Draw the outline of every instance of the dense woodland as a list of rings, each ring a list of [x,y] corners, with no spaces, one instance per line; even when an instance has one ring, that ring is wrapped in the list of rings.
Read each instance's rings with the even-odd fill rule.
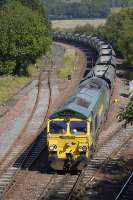
[[[77,0],[72,1],[68,0],[43,0],[47,6],[48,8],[48,13],[50,18],[53,19],[59,19],[83,18],[95,18],[97,17],[102,18],[108,16],[108,15],[111,11],[111,8],[114,7],[124,7],[133,6],[133,0],[92,0]]]
[[[27,74],[27,66],[31,63],[35,63],[36,58],[43,54],[48,50],[51,43],[51,36],[50,29],[51,31],[50,25],[45,16],[45,10],[43,4],[38,0],[0,0],[0,36],[1,34],[0,41],[0,75],[5,74],[16,74],[18,75]]]

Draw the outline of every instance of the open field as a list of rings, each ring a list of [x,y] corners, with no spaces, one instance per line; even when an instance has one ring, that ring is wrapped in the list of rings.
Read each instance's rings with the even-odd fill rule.
[[[114,14],[120,12],[120,11],[128,8],[132,8],[130,7],[118,7],[116,8],[111,8],[111,13]]]
[[[120,12],[122,8],[120,7],[116,8],[111,8],[111,12],[112,14]]]
[[[104,24],[106,21],[106,19],[86,19],[84,20],[52,20],[52,24],[53,28],[66,29],[71,29],[76,27],[77,26],[82,26],[86,24],[89,24],[95,27],[99,27],[97,26]]]

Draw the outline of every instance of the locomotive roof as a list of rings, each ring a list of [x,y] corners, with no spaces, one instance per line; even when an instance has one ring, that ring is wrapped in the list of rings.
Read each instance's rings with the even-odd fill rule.
[[[84,81],[83,81],[75,91],[73,95],[69,97],[65,103],[60,107],[58,109],[55,113],[52,114],[50,118],[54,118],[60,116],[65,115],[72,113],[77,116],[83,117],[81,118],[86,118],[90,116],[92,111],[93,111],[99,97],[100,96],[103,89],[103,88],[107,87],[106,82],[103,80],[99,78],[94,78],[96,77],[88,79]]]

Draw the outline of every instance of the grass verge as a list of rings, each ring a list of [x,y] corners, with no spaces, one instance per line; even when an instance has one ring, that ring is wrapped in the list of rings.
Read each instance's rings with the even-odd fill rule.
[[[58,74],[60,78],[65,78],[70,74],[73,72],[75,63],[76,61],[76,54],[75,49],[69,48],[68,47],[65,51],[64,57],[63,60],[63,67],[62,65],[60,69],[59,67]]]
[[[116,7],[118,8],[113,7],[115,8],[111,8],[111,14],[113,14],[117,13],[121,11],[122,7]]]
[[[36,68],[34,64],[30,64],[28,67],[28,69],[29,77],[23,76],[19,77],[15,77],[11,75],[6,75],[0,76],[0,104],[2,104],[12,97],[17,91],[23,87],[31,80],[32,80],[32,78],[37,76],[39,72],[39,68],[43,66],[42,65],[44,66],[44,60],[43,56],[39,58],[38,58],[36,62]]]
[[[130,6],[128,7],[115,7],[111,8],[111,14],[119,13],[120,11],[128,8],[132,8]]]
[[[8,100],[13,94],[17,92],[19,88],[23,87],[30,79],[31,78],[25,77],[18,77],[14,78],[14,77],[9,75],[7,76],[0,76],[0,104],[1,104]]]

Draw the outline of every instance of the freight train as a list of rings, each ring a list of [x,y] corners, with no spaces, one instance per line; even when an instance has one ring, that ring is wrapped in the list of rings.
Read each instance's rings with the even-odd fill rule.
[[[78,87],[74,91],[72,95],[65,101],[63,105],[58,108],[49,118],[47,124],[48,145],[49,159],[49,163],[52,168],[56,170],[81,170],[87,162],[93,155],[95,150],[97,138],[100,130],[107,117],[110,101],[110,97],[113,91],[115,81],[116,73],[116,56],[114,51],[111,45],[96,37],[84,35],[68,33],[57,32],[53,34],[56,41],[73,42],[88,46],[93,48],[97,51],[99,56],[94,67],[92,69],[81,81]]]

